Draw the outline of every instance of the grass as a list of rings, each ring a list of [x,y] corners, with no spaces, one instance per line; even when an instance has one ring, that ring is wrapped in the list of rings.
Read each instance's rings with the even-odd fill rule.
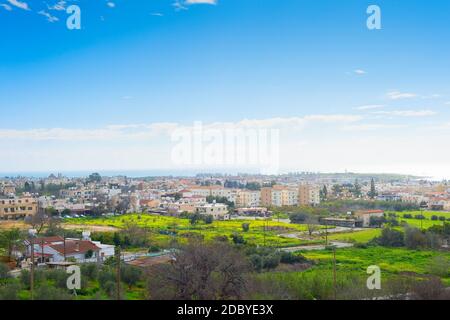
[[[334,240],[347,242],[351,242],[366,243],[374,238],[379,236],[381,233],[381,229],[369,229],[365,230],[352,232],[340,233],[336,234],[332,234],[328,236],[329,240]]]
[[[195,235],[199,235],[203,236],[205,240],[211,240],[219,236],[229,236],[234,233],[242,235],[247,242],[252,244],[279,247],[295,246],[310,243],[310,241],[281,237],[278,235],[283,233],[307,231],[306,225],[290,224],[273,220],[269,221],[255,220],[238,220],[218,221],[208,224],[201,222],[195,225],[191,225],[188,219],[173,217],[144,214],[128,214],[123,216],[92,218],[74,218],[66,219],[66,223],[72,225],[79,225],[81,229],[86,226],[107,226],[122,229],[130,225],[135,225],[152,231],[151,239],[155,242],[161,244],[167,243],[174,237],[164,233],[176,232],[178,240],[182,240]],[[248,223],[250,227],[249,232],[244,232],[242,228],[242,223]]]
[[[367,266],[376,265],[380,267],[382,288],[388,287],[386,281],[405,279],[406,276],[411,276],[416,279],[423,279],[430,275],[430,267],[436,258],[440,256],[450,261],[450,253],[446,252],[410,250],[403,248],[369,247],[365,248],[348,248],[336,250],[336,279],[337,287],[344,293],[353,291],[358,292],[368,292],[365,286],[368,275]],[[333,252],[328,250],[318,250],[316,251],[304,251],[298,252],[308,259],[314,261],[314,265],[306,271],[280,272],[269,272],[258,275],[262,280],[271,281],[274,287],[287,288],[294,299],[333,299]],[[445,286],[450,286],[450,273],[441,278]],[[259,298],[271,298],[265,295]]]

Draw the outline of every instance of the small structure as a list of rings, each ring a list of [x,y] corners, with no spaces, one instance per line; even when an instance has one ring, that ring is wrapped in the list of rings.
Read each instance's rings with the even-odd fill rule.
[[[370,225],[370,218],[373,217],[383,217],[384,215],[384,211],[382,210],[366,210],[362,211],[356,211],[354,215],[356,216],[358,220],[362,221],[362,226],[365,227],[369,227]]]
[[[320,219],[320,223],[323,225],[331,226],[335,226],[351,228],[359,227],[362,225],[362,221],[358,221],[355,219],[349,219],[333,217],[327,217],[329,218],[324,218]]]

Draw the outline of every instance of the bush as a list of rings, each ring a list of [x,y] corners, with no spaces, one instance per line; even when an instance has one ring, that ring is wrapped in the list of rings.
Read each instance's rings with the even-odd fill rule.
[[[263,262],[263,268],[266,269],[273,269],[277,267],[279,265],[280,261],[280,255],[276,253],[272,253],[274,254],[271,254],[264,256],[262,260]]]
[[[0,263],[0,279],[5,279],[10,277],[8,273],[9,272],[9,268],[6,264],[2,263]]]
[[[152,253],[159,252],[160,250],[160,248],[159,247],[155,245],[151,245],[148,250],[148,253]]]
[[[121,280],[125,283],[130,287],[134,285],[140,280],[142,275],[142,271],[137,267],[126,265],[125,265],[121,267]]]
[[[281,252],[280,258],[280,262],[283,263],[290,264],[306,262],[307,259],[303,256],[299,254],[294,254],[291,252]]]
[[[246,242],[243,236],[236,233],[233,233],[231,236],[232,240],[234,244],[245,244]]]
[[[404,242],[407,248],[412,249],[414,249],[423,248],[427,246],[427,239],[423,232],[420,230],[416,228],[409,228],[409,227],[405,229],[405,233]]]
[[[73,300],[73,295],[69,294],[67,290],[62,289],[53,287],[48,285],[49,284],[42,284],[35,290],[34,299],[37,300]]]
[[[244,232],[248,232],[250,228],[250,224],[248,223],[243,223],[242,226],[242,228]]]
[[[252,266],[255,271],[260,272],[263,268],[263,260],[261,255],[257,254],[253,254],[249,256],[249,259]]]
[[[381,233],[379,237],[374,239],[374,241],[378,244],[382,246],[393,247],[399,247],[404,246],[404,234],[400,231],[394,229],[388,228],[384,228]]]
[[[403,214],[403,218],[408,219],[412,219],[412,217],[413,219],[412,214]]]
[[[87,264],[82,264],[81,267],[81,273],[82,275],[90,280],[94,280],[97,279],[99,271],[97,264],[93,263],[89,263]]]
[[[11,283],[6,283],[5,285],[1,286],[0,287],[0,300],[18,300],[19,298],[18,296],[21,288],[19,283],[13,282]]]
[[[434,258],[428,266],[427,270],[430,274],[444,278],[450,276],[450,260],[443,256],[438,256]]]

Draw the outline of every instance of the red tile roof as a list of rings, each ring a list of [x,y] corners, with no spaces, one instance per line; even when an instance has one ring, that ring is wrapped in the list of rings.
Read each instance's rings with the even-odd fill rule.
[[[80,253],[85,253],[89,251],[90,250],[94,251],[98,251],[101,249],[100,248],[90,241],[84,240],[66,240],[65,247],[63,243],[59,244],[50,244],[49,247],[50,247],[57,251],[61,254],[64,254],[64,250],[66,255],[68,255]]]

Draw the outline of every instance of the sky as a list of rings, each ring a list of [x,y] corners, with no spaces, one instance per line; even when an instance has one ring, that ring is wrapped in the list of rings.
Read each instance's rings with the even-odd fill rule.
[[[438,179],[450,177],[450,58],[450,2],[417,0],[408,1],[320,0],[66,0],[0,0],[0,27],[2,34],[0,45],[0,172],[125,170],[170,169],[203,171],[213,169],[229,171],[260,168],[267,157],[271,162],[270,171],[281,173],[295,171],[401,173],[424,175]],[[217,154],[219,137],[230,128],[247,132],[269,132],[275,139],[265,154],[260,140],[256,151],[250,147],[236,152],[259,153],[255,161],[217,161],[227,153]],[[179,156],[180,129],[185,136],[194,132],[200,123],[209,140],[202,135],[201,150],[189,143],[193,157]],[[367,26],[367,6],[376,4],[381,9],[381,29],[371,31]],[[73,4],[80,8],[80,29],[70,30],[66,21],[72,15],[65,10]]]

